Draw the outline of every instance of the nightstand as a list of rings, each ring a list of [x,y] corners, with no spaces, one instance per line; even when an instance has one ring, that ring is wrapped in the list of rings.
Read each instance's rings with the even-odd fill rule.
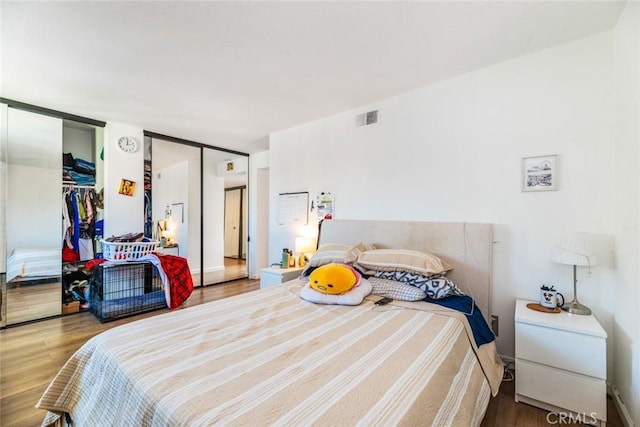
[[[517,300],[515,311],[515,359],[516,381],[515,400],[551,411],[559,421],[563,415],[567,421],[571,416],[574,422],[582,422],[604,426],[607,418],[606,407],[606,333],[594,315],[583,315],[569,314],[563,311],[559,313],[545,313],[532,310],[525,306],[532,301]]]
[[[264,288],[282,283],[299,277],[303,269],[302,267],[298,267],[288,268],[284,269],[279,267],[270,267],[261,269],[260,278],[260,288]]]
[[[178,244],[173,246],[165,247],[159,247],[154,251],[164,254],[179,256],[179,248]]]

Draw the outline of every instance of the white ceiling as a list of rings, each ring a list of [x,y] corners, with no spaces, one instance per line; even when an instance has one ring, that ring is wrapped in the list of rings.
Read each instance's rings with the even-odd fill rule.
[[[419,87],[522,55],[612,28],[625,2],[612,1],[475,1],[448,1],[404,2],[161,2],[1,2],[1,96],[94,119],[132,124],[150,131],[250,153],[266,149],[270,133],[368,104]]]

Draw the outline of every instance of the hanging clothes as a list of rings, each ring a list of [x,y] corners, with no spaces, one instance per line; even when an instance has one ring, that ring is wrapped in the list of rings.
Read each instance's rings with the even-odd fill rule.
[[[96,194],[94,188],[78,187],[72,185],[63,192],[63,247],[67,254],[67,259],[73,259],[68,253],[70,249],[73,251],[77,260],[88,260],[93,259],[94,255],[93,243],[95,236],[95,224],[97,219]]]
[[[80,213],[78,205],[78,201],[76,191],[72,188],[70,192],[71,206],[72,204],[73,222],[72,247],[75,252],[79,253],[79,246],[80,224]]]

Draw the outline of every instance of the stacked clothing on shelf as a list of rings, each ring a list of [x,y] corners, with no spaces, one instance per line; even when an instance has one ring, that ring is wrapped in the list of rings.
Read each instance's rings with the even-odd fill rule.
[[[95,164],[86,160],[79,158],[74,158],[71,153],[63,153],[63,182],[74,183],[78,185],[95,185],[95,172],[96,174]]]
[[[95,226],[97,219],[96,194],[95,189],[91,188],[70,186],[63,193],[63,229],[62,233],[63,243],[63,262],[75,262],[79,260],[89,260],[94,258],[93,242],[95,235]]]

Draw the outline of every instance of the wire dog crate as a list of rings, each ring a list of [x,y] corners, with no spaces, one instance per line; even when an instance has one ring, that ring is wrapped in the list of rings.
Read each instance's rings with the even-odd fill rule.
[[[98,265],[94,269],[90,287],[89,309],[102,323],[134,315],[167,307],[162,281],[156,266],[149,262],[129,262],[125,263],[106,263]]]

